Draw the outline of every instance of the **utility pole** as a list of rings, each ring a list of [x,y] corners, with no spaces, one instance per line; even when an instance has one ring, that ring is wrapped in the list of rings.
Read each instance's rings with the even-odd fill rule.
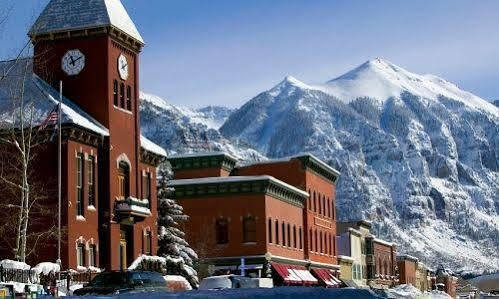
[[[57,263],[60,268],[58,275],[58,280],[60,280],[60,270],[62,269],[61,252],[61,213],[62,207],[61,209],[62,195],[62,184],[61,180],[62,174],[62,131],[61,133],[62,125],[61,117],[62,101],[62,94],[63,84],[60,80],[59,89],[59,94],[58,117],[58,254]]]

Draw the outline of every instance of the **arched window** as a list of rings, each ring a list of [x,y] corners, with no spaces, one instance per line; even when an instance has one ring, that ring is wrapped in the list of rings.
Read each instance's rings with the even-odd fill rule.
[[[278,220],[275,220],[275,244],[279,245],[279,225]]]
[[[327,200],[328,213],[327,213],[328,215],[326,216],[331,217],[331,207],[329,197]]]
[[[323,197],[323,202],[322,200],[323,206],[323,215],[326,216],[326,199],[324,195]]]
[[[272,221],[269,217],[268,222],[268,243],[272,243],[273,238],[272,237]]]
[[[322,205],[323,207],[322,202],[322,198],[319,192],[318,196],[319,212],[320,215],[322,215]]]
[[[313,195],[313,206],[314,212],[317,212],[317,205],[316,194],[314,190]]]
[[[118,176],[118,188],[119,186],[118,194],[118,198],[119,200],[123,200],[129,197],[130,196],[129,177],[130,170],[129,165],[125,162],[123,161],[119,163]]]
[[[296,227],[297,226],[293,225],[293,246],[294,248],[298,248],[297,240],[297,236]]]
[[[325,252],[322,250],[324,249],[323,246],[323,234],[321,230],[320,235],[320,251],[321,253]]]
[[[300,226],[299,231],[299,249],[303,249],[303,244],[302,233],[302,229]]]
[[[314,243],[312,229],[310,229],[309,232],[309,237],[310,251],[314,251],[314,246],[313,248]]]
[[[120,86],[120,107],[124,109],[125,107],[125,87],[124,83],[121,83]]]
[[[384,274],[387,275],[389,274],[388,269],[388,265],[385,259],[384,266]]]
[[[284,222],[281,224],[282,232],[282,246],[286,246],[286,232],[285,230],[286,226]]]
[[[315,251],[318,252],[319,252],[318,241],[317,229],[316,231],[315,229],[314,233],[315,245],[314,243],[315,247]]]
[[[243,218],[243,241],[244,243],[251,242],[256,242],[256,222],[254,217],[252,216],[248,216]]]
[[[220,218],[216,220],[216,225],[215,223],[216,229],[216,240],[217,244],[227,244],[229,240],[228,227],[228,220],[225,218]]]
[[[380,257],[378,260],[377,271],[378,269],[378,274],[382,275],[383,274],[382,271],[382,262]]]
[[[289,222],[287,225],[287,246],[290,247],[291,247],[291,228]]]

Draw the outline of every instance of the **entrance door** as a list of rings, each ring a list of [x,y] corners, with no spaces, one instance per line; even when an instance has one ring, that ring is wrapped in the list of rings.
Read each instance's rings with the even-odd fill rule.
[[[124,271],[125,270],[127,269],[127,248],[126,231],[121,230],[120,233],[119,255],[120,261],[120,270]]]

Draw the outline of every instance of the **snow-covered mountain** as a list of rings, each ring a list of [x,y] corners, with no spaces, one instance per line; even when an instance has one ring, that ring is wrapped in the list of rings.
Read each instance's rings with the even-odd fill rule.
[[[209,107],[197,110],[172,105],[160,97],[141,92],[140,96],[141,100],[141,120],[142,134],[160,145],[167,150],[168,154],[189,153],[207,151],[225,151],[242,160],[259,160],[266,159],[261,154],[242,143],[232,142],[223,137],[219,132],[218,128],[222,122],[226,119],[231,110],[229,108],[217,107]]]
[[[312,152],[342,172],[337,188],[339,216],[344,220],[366,218],[375,223],[374,232],[399,244],[400,251],[418,256],[433,267],[441,263],[456,270],[466,268],[478,270],[489,267],[499,269],[499,108],[443,79],[432,75],[417,75],[381,59],[374,59],[337,78],[320,85],[309,85],[289,76],[275,87],[258,95],[232,114],[219,131],[227,138],[249,144],[268,157],[277,158],[304,152]]]
[[[494,102],[493,100],[493,104],[498,107],[499,107],[499,100],[495,100]]]

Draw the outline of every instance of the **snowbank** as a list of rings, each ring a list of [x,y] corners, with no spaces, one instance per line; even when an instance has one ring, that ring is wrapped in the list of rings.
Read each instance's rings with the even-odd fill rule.
[[[183,288],[180,289],[187,290],[192,290],[192,287],[185,277],[178,275],[167,275],[163,278],[169,283],[177,283],[182,284]]]
[[[412,299],[417,298],[421,295],[421,291],[413,286],[409,284],[403,284],[394,288],[388,289],[387,292],[391,295],[396,298],[403,298]]]
[[[47,262],[43,262],[38,264],[31,270],[34,270],[37,274],[38,275],[42,274],[45,275],[54,274],[60,272],[60,265],[59,265],[55,263]]]
[[[1,261],[0,262],[0,266],[4,268],[5,269],[13,269],[26,270],[30,270],[31,268],[32,267],[23,262],[20,262],[6,259]]]

